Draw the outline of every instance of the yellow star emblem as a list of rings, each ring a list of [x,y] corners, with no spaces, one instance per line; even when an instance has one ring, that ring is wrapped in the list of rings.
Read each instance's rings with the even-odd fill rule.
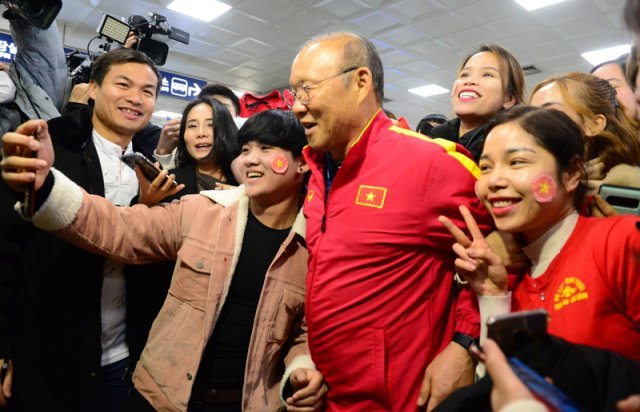
[[[370,202],[373,202],[375,198],[375,194],[373,192],[369,192],[366,196],[366,200]]]
[[[549,192],[549,184],[546,182],[542,182],[544,183],[541,183],[539,191],[544,194],[548,194]]]

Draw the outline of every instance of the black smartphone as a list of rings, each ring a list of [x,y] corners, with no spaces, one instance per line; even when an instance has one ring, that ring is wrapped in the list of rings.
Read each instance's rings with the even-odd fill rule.
[[[547,325],[548,313],[543,309],[537,309],[535,310],[514,312],[502,315],[490,316],[487,321],[487,336],[495,341],[499,346],[506,356],[511,356],[515,351],[533,341],[547,335]]]
[[[27,185],[24,194],[24,201],[22,207],[22,212],[25,217],[30,218],[34,216],[35,210],[35,202],[36,204],[35,196],[36,192],[35,187],[35,181]],[[36,139],[39,139],[41,131],[40,126],[31,136]],[[37,151],[31,151],[30,156],[34,158],[37,157]]]
[[[161,170],[152,162],[142,154],[138,152],[127,154],[121,156],[121,160],[126,164],[133,169],[136,164],[140,169],[145,178],[151,182],[160,174]],[[177,187],[177,182],[173,181],[173,185]]]
[[[631,187],[604,184],[600,186],[599,195],[607,202],[620,214],[627,214],[640,215],[640,189]]]
[[[565,412],[579,412],[580,410],[576,403],[563,392],[515,357],[508,358],[508,360],[511,367],[514,372],[523,383],[541,402],[555,410]]]

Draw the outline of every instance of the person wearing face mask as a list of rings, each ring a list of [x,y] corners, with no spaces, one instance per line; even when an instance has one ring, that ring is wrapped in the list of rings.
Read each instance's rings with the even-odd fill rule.
[[[16,92],[16,88],[14,84],[6,70],[7,69],[6,65],[0,63],[0,104],[7,103],[13,101]]]
[[[21,123],[29,119],[41,118],[47,120],[60,116],[59,110],[63,103],[67,81],[67,67],[61,38],[55,22],[47,29],[41,29],[34,26],[18,15],[13,16],[9,19],[12,37],[17,45],[17,53],[14,61],[7,70],[1,70],[6,73],[0,76],[0,83],[4,85],[5,95],[0,97],[0,135],[15,129]],[[12,99],[7,98],[12,94],[10,89],[14,90]]]
[[[16,92],[16,87],[8,73],[8,66],[0,62],[0,133],[13,129],[15,124],[20,124],[21,117],[20,112],[10,105],[14,100]]]
[[[463,145],[472,155],[476,163],[481,153],[486,135],[485,124],[500,111],[524,102],[524,73],[517,59],[507,50],[497,44],[490,44],[481,46],[464,60],[458,71],[458,76],[454,83],[451,99],[454,111],[457,117],[430,130],[429,136],[436,138],[443,138]]]

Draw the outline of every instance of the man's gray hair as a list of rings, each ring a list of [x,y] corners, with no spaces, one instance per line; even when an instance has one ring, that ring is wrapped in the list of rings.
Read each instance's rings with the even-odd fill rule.
[[[301,46],[300,50],[318,42],[343,37],[351,37],[352,40],[348,41],[343,50],[342,61],[344,65],[344,69],[351,67],[366,67],[371,71],[375,94],[379,104],[382,104],[384,97],[384,74],[382,62],[375,46],[372,42],[362,35],[358,33],[349,31],[333,32],[320,34],[312,37]]]

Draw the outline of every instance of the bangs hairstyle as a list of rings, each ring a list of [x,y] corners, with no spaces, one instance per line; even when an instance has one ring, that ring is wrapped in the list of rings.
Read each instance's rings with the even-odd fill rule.
[[[487,44],[479,47],[465,58],[458,70],[458,77],[465,67],[469,59],[478,53],[487,52],[492,54],[498,59],[500,66],[501,79],[504,93],[510,98],[514,98],[516,105],[525,103],[524,93],[525,85],[524,72],[519,62],[508,50],[501,46],[496,44]]]
[[[586,175],[584,168],[584,135],[579,126],[569,117],[564,113],[557,110],[521,105],[501,112],[488,123],[487,134],[494,128],[503,124],[514,122],[527,133],[533,137],[536,143],[552,154],[555,160],[558,171],[557,177],[561,179],[562,172],[572,172],[574,159],[578,159],[580,163],[581,180],[573,195],[573,205],[578,210],[584,201],[587,190]]]
[[[226,107],[214,99],[204,97],[200,97],[193,100],[186,106],[183,112],[180,127],[176,156],[176,167],[182,167],[186,165],[195,164],[195,161],[187,150],[184,137],[188,115],[194,107],[201,104],[205,104],[211,107],[213,111],[213,144],[210,152],[204,160],[215,163],[221,170],[225,178],[227,183],[236,185],[237,183],[231,170],[231,162],[240,154],[240,147],[237,142],[237,135],[238,129],[231,115]]]
[[[640,165],[640,143],[636,136],[637,132],[632,125],[631,121],[624,113],[624,109],[616,99],[616,92],[609,82],[593,75],[579,72],[572,72],[562,76],[552,77],[538,84],[532,91],[532,95],[542,88],[552,83],[557,85],[563,99],[580,117],[583,123],[599,114],[604,115],[606,119],[606,127],[596,136],[585,136],[585,158],[589,160],[598,157],[603,162],[605,173],[618,164]]]
[[[238,132],[237,139],[240,146],[244,145],[251,141],[255,141],[267,145],[281,148],[291,152],[294,157],[301,156],[303,147],[307,144],[304,129],[292,112],[275,109],[258,113],[247,119]]]

